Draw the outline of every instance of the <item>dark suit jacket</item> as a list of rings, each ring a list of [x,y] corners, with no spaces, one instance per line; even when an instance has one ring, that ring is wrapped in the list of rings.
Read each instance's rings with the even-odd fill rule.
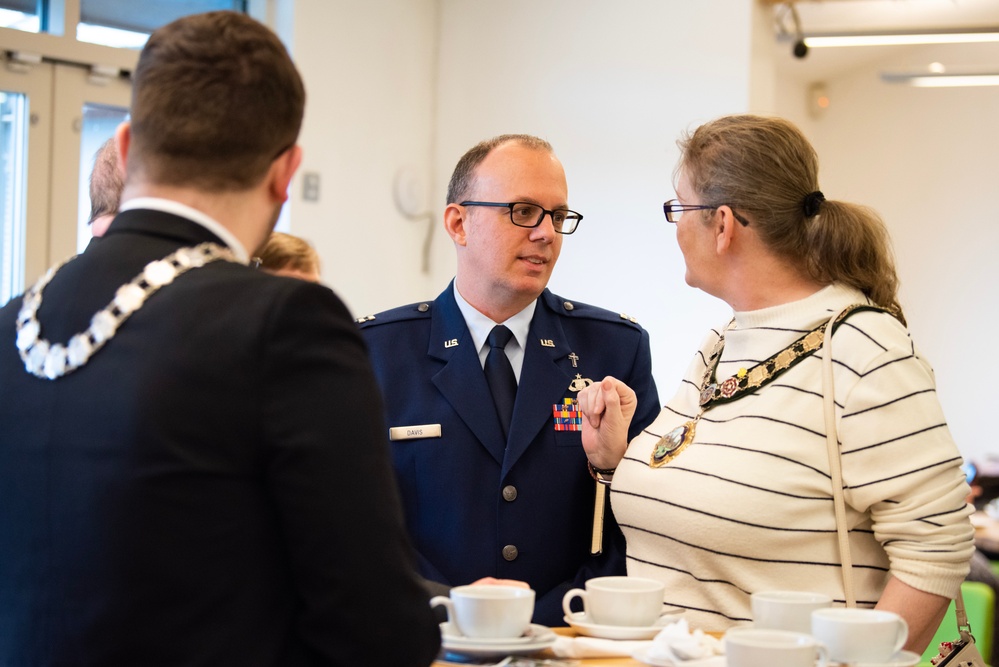
[[[155,293],[83,367],[53,382],[28,375],[13,344],[18,298],[0,312],[0,665],[235,665],[401,665],[429,665],[439,645],[439,634],[415,571],[390,465],[381,400],[360,335],[342,302],[326,287],[256,271],[236,263],[220,261],[189,271]],[[38,317],[45,339],[65,342],[149,262],[182,247],[219,239],[199,225],[166,213],[138,209],[119,214],[105,237],[63,268],[45,290]]]
[[[535,623],[563,625],[562,594],[593,576],[625,573],[624,541],[610,511],[606,520],[603,556],[590,557],[595,485],[588,472],[579,432],[554,430],[553,406],[577,395],[569,386],[577,376],[596,381],[611,374],[635,388],[639,402],[631,436],[654,419],[660,408],[652,373],[648,333],[622,315],[584,304],[568,302],[547,290],[540,296],[530,328],[509,438],[505,443],[474,343],[454,298],[452,284],[433,303],[413,304],[363,319],[361,325],[386,402],[389,426],[441,425],[441,438],[402,439],[391,443],[397,478],[401,489],[407,525],[418,552],[421,575],[447,585],[467,584],[486,575],[527,581],[537,593]]]

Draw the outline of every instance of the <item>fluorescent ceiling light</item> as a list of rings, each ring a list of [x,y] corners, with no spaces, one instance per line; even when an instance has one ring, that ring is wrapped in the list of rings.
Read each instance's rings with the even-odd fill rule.
[[[902,74],[882,73],[881,77],[883,81],[891,83],[902,83],[917,87],[955,87],[978,86],[999,86],[999,73],[977,73],[971,74],[967,73],[935,74],[920,73],[916,74]]]
[[[804,37],[805,44],[810,48],[854,46],[884,46],[897,45],[999,42],[999,28],[989,30],[915,33],[906,33],[814,35]]]

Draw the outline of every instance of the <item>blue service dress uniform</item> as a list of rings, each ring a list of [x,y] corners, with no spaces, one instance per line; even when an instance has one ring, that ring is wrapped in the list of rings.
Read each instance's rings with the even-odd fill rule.
[[[427,579],[449,585],[463,585],[486,576],[527,581],[536,592],[535,623],[563,625],[562,594],[592,577],[625,573],[624,539],[607,505],[602,555],[591,556],[595,483],[589,474],[579,429],[557,430],[554,408],[575,397],[585,382],[611,375],[627,383],[637,392],[638,406],[629,436],[633,437],[660,412],[659,398],[652,375],[649,333],[627,316],[557,297],[546,289],[539,298],[530,327],[509,436],[505,441],[475,346],[455,299],[452,284],[434,301],[408,305],[358,320],[384,395],[389,429],[396,429],[391,448],[408,528],[418,554],[420,573]]]

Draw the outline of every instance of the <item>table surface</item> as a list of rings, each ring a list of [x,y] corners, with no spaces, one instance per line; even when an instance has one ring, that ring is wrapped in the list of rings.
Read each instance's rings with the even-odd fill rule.
[[[632,658],[620,657],[611,658],[563,659],[567,664],[574,664],[587,667],[611,666],[620,667],[648,667],[643,663]],[[558,634],[572,637],[580,634],[570,627],[554,627],[553,631]],[[433,663],[434,667],[453,667],[457,665],[470,663],[459,663],[440,660]],[[530,657],[539,658],[557,659],[555,655],[549,649]],[[494,664],[500,660],[495,660],[489,664]]]

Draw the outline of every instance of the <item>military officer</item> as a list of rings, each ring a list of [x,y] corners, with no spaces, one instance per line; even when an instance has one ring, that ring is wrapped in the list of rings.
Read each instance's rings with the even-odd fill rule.
[[[417,549],[420,570],[434,591],[491,577],[524,581],[536,591],[535,623],[563,625],[562,594],[591,577],[625,573],[624,540],[603,497],[582,448],[574,397],[581,388],[607,375],[624,378],[638,393],[639,403],[631,437],[659,413],[659,400],[652,375],[649,335],[633,318],[556,296],[546,288],[565,236],[574,232],[583,216],[569,209],[564,169],[547,141],[528,135],[503,135],[477,144],[460,159],[450,181],[443,223],[458,253],[456,277],[436,299],[358,319],[384,394],[396,476],[401,490],[408,529]]]

